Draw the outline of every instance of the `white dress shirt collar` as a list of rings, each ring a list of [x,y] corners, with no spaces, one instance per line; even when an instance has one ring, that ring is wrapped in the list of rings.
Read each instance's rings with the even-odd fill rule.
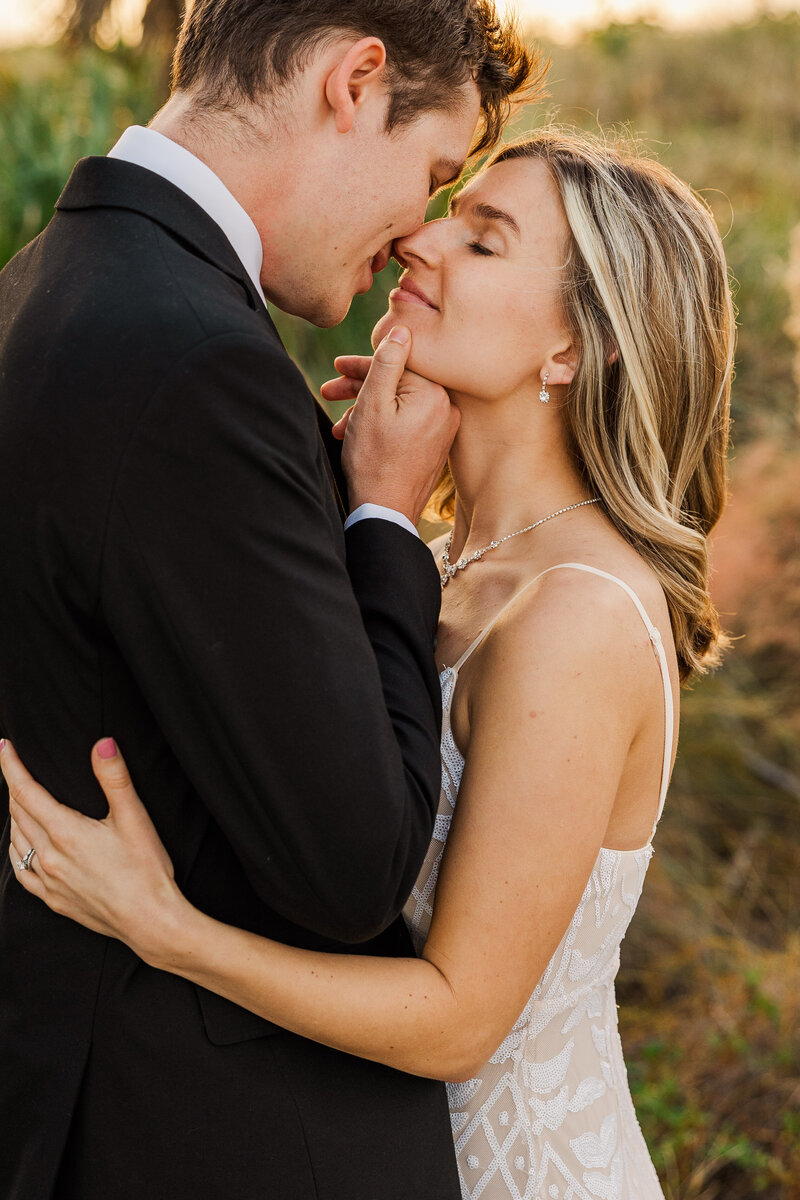
[[[125,131],[108,156],[132,163],[147,169],[169,181],[196,202],[223,231],[265,304],[260,278],[263,261],[263,248],[259,234],[251,218],[216,174],[203,162],[183,147],[154,130],[133,125]]]

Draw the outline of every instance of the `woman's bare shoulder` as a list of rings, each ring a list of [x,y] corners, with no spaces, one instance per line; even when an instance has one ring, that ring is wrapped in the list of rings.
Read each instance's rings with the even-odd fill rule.
[[[498,622],[492,640],[503,658],[509,653],[526,661],[547,662],[552,655],[568,660],[571,652],[586,656],[587,664],[599,654],[596,666],[603,669],[603,659],[611,653],[619,670],[637,646],[649,640],[647,629],[630,595],[620,583],[626,584],[640,601],[652,624],[663,631],[665,641],[669,642],[670,629],[665,597],[657,580],[648,569],[637,569],[637,563],[588,563],[561,563],[557,568],[549,569],[519,593]]]

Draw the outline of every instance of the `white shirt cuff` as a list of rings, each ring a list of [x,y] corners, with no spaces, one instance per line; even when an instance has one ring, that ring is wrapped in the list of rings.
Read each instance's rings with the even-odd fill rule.
[[[345,531],[361,520],[378,518],[392,522],[407,530],[416,536],[419,536],[418,531],[407,517],[399,512],[376,504],[366,503],[359,506],[347,519],[345,526]]]

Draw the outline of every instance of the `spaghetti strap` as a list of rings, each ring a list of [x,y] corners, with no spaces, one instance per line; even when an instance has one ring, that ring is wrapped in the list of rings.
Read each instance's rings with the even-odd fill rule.
[[[541,578],[541,574],[547,573],[543,572],[526,584],[517,592],[510,599],[481,631],[476,638],[459,658],[451,669],[456,674],[489,633],[500,618],[513,603],[530,587]]]
[[[627,583],[614,575],[586,564],[574,563],[561,563],[545,570],[542,575],[556,569],[569,568],[583,571],[608,580],[622,588],[633,602],[646,628],[658,660],[662,681],[664,700],[664,748],[658,809],[651,831],[651,841],[663,811],[669,785],[674,731],[674,711],[672,691],[668,665],[662,637],[657,627],[651,621],[639,597]]]
[[[519,597],[546,574],[559,569],[575,569],[603,578],[616,584],[625,591],[634,604],[646,628],[659,664],[663,687],[665,723],[664,748],[658,810],[651,834],[651,840],[663,811],[669,784],[674,732],[674,711],[672,689],[667,660],[660,632],[650,619],[638,595],[626,582],[615,576],[598,568],[586,564],[567,562],[548,567],[522,587],[498,612],[451,668],[456,676],[464,664],[489,633],[499,619]]]

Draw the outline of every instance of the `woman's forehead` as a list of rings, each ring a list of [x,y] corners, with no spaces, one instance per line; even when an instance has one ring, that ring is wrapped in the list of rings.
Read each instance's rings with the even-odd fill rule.
[[[522,242],[538,235],[544,222],[554,230],[567,231],[566,216],[558,189],[547,164],[541,159],[527,158],[501,161],[487,167],[465,185],[451,200],[450,211],[451,215],[477,208],[481,211],[487,206],[508,214],[518,226]]]

